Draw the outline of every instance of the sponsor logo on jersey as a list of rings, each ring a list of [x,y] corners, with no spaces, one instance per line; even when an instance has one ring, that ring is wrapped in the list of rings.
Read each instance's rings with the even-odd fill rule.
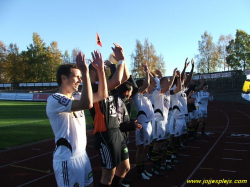
[[[128,148],[126,148],[128,147],[124,148],[124,153],[128,153]]]

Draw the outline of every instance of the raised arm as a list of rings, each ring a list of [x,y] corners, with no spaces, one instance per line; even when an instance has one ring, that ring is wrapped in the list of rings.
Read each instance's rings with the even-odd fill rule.
[[[165,93],[165,92],[169,91],[172,86],[176,76],[177,72],[177,68],[175,68],[173,72],[173,75],[168,83],[166,87],[164,87],[161,89],[161,93]]]
[[[150,83],[149,71],[147,66],[143,66],[144,70],[146,74],[146,76],[143,82],[143,85],[140,87],[139,92],[140,93],[142,94],[145,90],[149,87]]]
[[[209,95],[209,101],[213,101],[214,100],[213,93],[212,91]]]
[[[99,80],[98,88],[98,92],[94,93],[93,94],[93,103],[103,100],[108,97],[108,92],[106,79],[104,69],[104,63],[102,58],[102,54],[100,52],[100,55],[97,51],[93,51],[95,52],[92,52],[92,56],[93,60],[90,60],[90,61],[92,65],[97,71],[98,76]]]
[[[200,91],[202,88],[205,82],[204,77],[202,75],[200,82],[201,83],[197,88],[196,86],[195,91]]]
[[[150,71],[149,73],[150,83],[148,89],[148,93],[150,93],[151,94],[153,90],[154,90],[157,85],[157,82],[155,81],[155,77]]]
[[[108,88],[109,91],[114,89],[122,83],[125,79],[127,80],[130,77],[126,75],[125,74],[125,78],[123,80],[123,76],[125,69],[124,71],[125,65],[125,59],[123,51],[123,48],[116,43],[114,43],[115,47],[114,49],[112,46],[112,49],[114,53],[113,57],[115,60],[119,62],[119,63],[115,72],[111,79],[107,80],[107,84]],[[126,78],[127,77],[127,79]]]
[[[189,86],[191,79],[192,81],[194,67],[194,60],[192,59],[191,61],[192,67],[189,75],[184,83],[184,86],[187,88]]]
[[[188,67],[189,63],[188,61],[187,63],[188,59],[189,58],[186,58],[183,70],[181,74],[181,81],[183,81],[185,77],[184,75],[187,67]]]
[[[177,80],[177,84],[175,90],[174,88],[174,93],[177,93],[181,91],[181,75],[179,71],[177,71],[176,74]]]
[[[90,81],[88,67],[86,63],[85,54],[84,56],[81,52],[77,55],[76,59],[77,65],[81,72],[82,76],[82,86],[83,88],[81,92],[81,96],[80,100],[75,100],[72,102],[71,111],[76,111],[88,109],[93,107],[93,99],[91,83]]]

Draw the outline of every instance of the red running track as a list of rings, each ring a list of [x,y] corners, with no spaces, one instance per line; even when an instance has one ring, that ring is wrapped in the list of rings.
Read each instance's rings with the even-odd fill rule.
[[[209,103],[206,131],[210,134],[205,137],[198,134],[199,140],[188,143],[187,151],[179,151],[181,163],[176,166],[178,171],[165,171],[166,177],[160,177],[154,176],[148,181],[141,181],[136,179],[135,156],[135,152],[136,148],[134,138],[134,133],[131,133],[130,141],[132,142],[128,145],[130,156],[131,169],[127,176],[128,178],[132,179],[131,187],[141,186],[145,187],[160,186],[166,187],[201,186],[214,186],[250,186],[250,102],[243,104],[217,101]],[[54,176],[52,165],[52,156],[54,148],[54,140],[52,139],[32,144],[5,151],[0,152],[0,187],[46,187],[57,186]],[[94,186],[98,186],[101,175],[100,159],[97,153],[93,148],[93,136],[92,131],[87,131],[88,140],[87,151],[92,164],[94,179]],[[222,180],[216,182],[232,182],[231,184],[207,184],[213,180]],[[200,184],[187,184],[187,180],[200,180]],[[146,164],[147,170],[150,171],[152,163],[149,160]],[[244,182],[235,180],[247,180],[246,184],[237,184],[233,182]]]

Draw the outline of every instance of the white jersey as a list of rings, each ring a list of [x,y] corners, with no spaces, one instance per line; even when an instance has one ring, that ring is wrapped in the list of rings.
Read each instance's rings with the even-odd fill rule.
[[[154,111],[155,119],[158,120],[163,120],[163,119],[167,121],[168,115],[170,104],[170,91],[168,91],[165,93],[161,93],[161,89],[157,88],[153,93],[154,103]]]
[[[72,158],[76,157],[85,153],[86,147],[86,124],[84,112],[83,110],[79,111],[71,112],[71,106],[74,99],[80,99],[81,96],[79,92],[73,95],[73,98],[69,99],[64,95],[60,93],[56,93],[48,97],[47,101],[46,112],[51,124],[55,137],[56,149],[53,156],[53,161],[63,161]]]
[[[151,101],[150,101],[148,97],[148,93],[144,94],[140,94],[138,91],[132,98],[134,106],[139,116],[140,113],[144,113],[144,116],[143,121],[137,121],[140,122],[144,122],[153,120],[154,116],[154,112]]]
[[[179,92],[173,95],[172,96],[172,102],[173,116],[176,118],[185,118],[185,114],[186,115],[188,114],[187,105],[187,97],[185,92],[184,91],[184,87],[182,84],[182,90]]]
[[[213,101],[213,96],[210,97],[208,92],[205,92],[201,90],[201,91],[197,93],[197,98],[198,106],[203,108],[207,108],[208,104],[208,100]]]

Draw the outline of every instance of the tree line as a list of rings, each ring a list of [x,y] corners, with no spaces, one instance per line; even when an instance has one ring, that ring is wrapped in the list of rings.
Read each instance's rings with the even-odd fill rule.
[[[74,48],[70,57],[68,50],[63,53],[59,50],[57,42],[53,41],[48,45],[45,43],[37,33],[33,33],[33,37],[32,38],[33,42],[27,46],[27,50],[19,52],[19,49],[17,45],[12,43],[7,46],[2,42],[0,40],[0,83],[9,83],[32,82],[52,82],[56,81],[56,71],[58,66],[63,63],[71,63],[75,62],[75,58],[77,54],[80,50],[78,48]]]
[[[63,53],[58,49],[58,42],[52,41],[48,46],[37,33],[33,33],[33,42],[27,46],[27,50],[19,52],[19,49],[17,45],[12,43],[7,46],[2,42],[0,40],[0,83],[40,82],[52,82],[56,81],[56,70],[59,65],[63,63],[75,63],[75,58],[80,49],[75,47],[70,54],[67,50]],[[237,30],[234,38],[230,35],[221,35],[217,43],[213,42],[213,36],[206,31],[201,35],[201,39],[198,43],[198,48],[199,54],[195,55],[197,72],[200,73],[209,73],[224,70],[224,71],[233,69],[234,70],[250,68],[250,36],[245,31]],[[132,76],[135,78],[139,78],[144,77],[144,72],[141,68],[143,64],[147,64],[152,72],[160,70],[164,76],[165,72],[165,63],[164,58],[161,54],[157,54],[153,44],[146,38],[142,44],[140,40],[136,40],[135,50],[131,53],[131,64],[130,68]],[[114,63],[118,63],[112,59],[112,54],[107,58]]]
[[[230,35],[221,35],[219,38],[217,43],[213,42],[213,36],[206,31],[201,35],[201,39],[198,43],[198,48],[199,54],[196,55],[197,68],[197,72],[202,73],[209,73],[218,71],[222,69],[223,71],[236,70],[244,70],[250,67],[250,35],[244,31],[240,30],[236,30],[235,39]]]

